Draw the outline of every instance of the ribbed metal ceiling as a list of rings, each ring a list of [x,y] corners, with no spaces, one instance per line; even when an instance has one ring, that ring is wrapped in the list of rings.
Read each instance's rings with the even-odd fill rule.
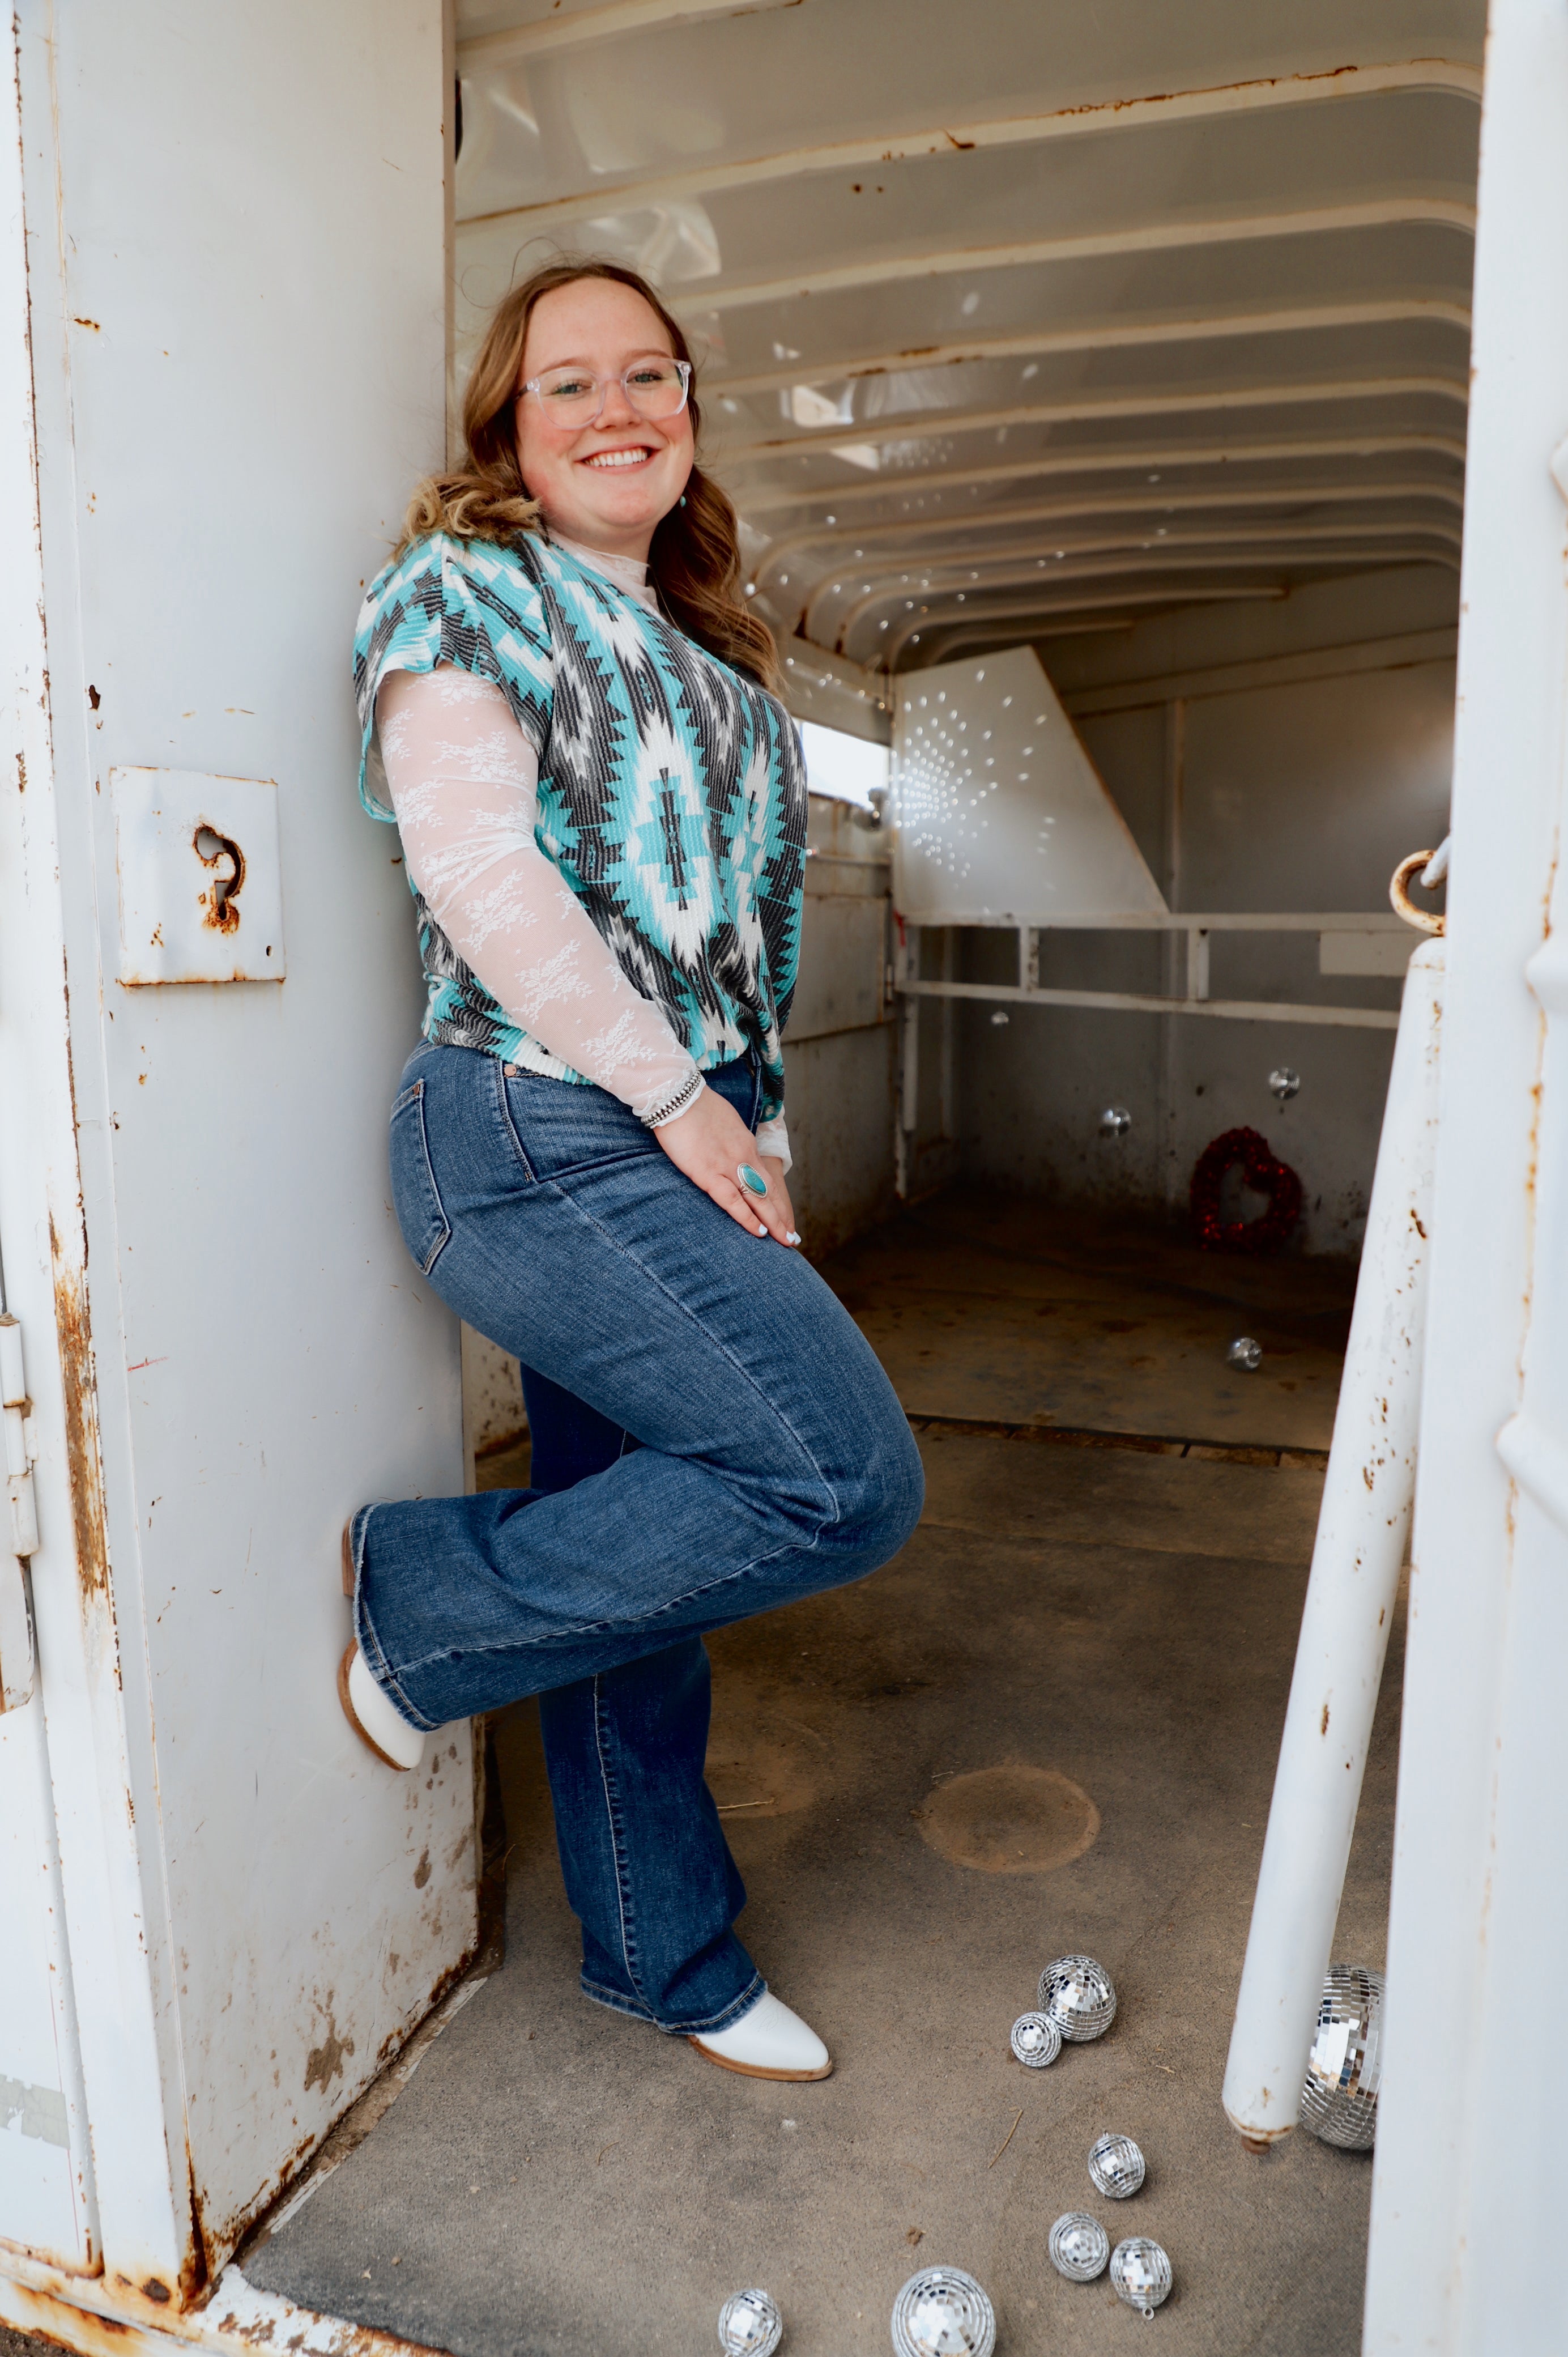
[[[1305,580],[1412,563],[1458,565],[1483,9],[1478,0],[1353,6],[1323,0],[1120,0],[1020,6],[1017,0],[767,0],[747,10],[675,0],[469,0],[459,10],[464,113],[456,242],[458,350],[511,278],[561,248],[611,252],[646,271],[681,317],[701,359],[709,462],[738,504],[757,597],[780,635],[880,671],[1128,620],[1186,604],[1278,597]]]

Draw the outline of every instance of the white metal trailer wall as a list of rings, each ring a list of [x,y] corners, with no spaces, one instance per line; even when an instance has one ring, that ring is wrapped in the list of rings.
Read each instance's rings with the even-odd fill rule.
[[[1119,640],[1061,641],[1046,651],[1080,735],[1173,909],[1382,909],[1395,861],[1447,832],[1454,691],[1451,576],[1430,568],[1302,589],[1285,606],[1211,611],[1143,625]],[[1392,1033],[1018,1006],[1004,1028],[980,1006],[959,1010],[963,1168],[986,1181],[1075,1200],[1149,1210],[1183,1204],[1196,1157],[1215,1134],[1243,1123],[1262,1131],[1305,1180],[1304,1247],[1310,1252],[1353,1252],[1360,1243],[1391,1053]],[[1244,935],[1212,942],[1213,996],[1397,1006],[1399,982],[1318,976],[1316,937]],[[1042,983],[1181,994],[1183,944],[1147,936],[1062,937],[1042,940]],[[967,942],[966,953],[1011,978],[1014,945],[1007,938]],[[1268,1092],[1267,1074],[1283,1062],[1301,1072],[1301,1095],[1283,1106]],[[1098,1118],[1106,1103],[1123,1103],[1134,1117],[1125,1137],[1103,1138]]]

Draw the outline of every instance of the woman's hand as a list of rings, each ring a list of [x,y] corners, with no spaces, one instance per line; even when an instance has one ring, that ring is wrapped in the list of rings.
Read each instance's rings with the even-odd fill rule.
[[[755,1136],[725,1097],[706,1087],[685,1112],[657,1127],[653,1135],[677,1168],[752,1235],[771,1234],[783,1244],[795,1243],[792,1211],[779,1160],[759,1156]],[[739,1184],[736,1172],[742,1163],[760,1171],[768,1182],[767,1195],[756,1197]]]

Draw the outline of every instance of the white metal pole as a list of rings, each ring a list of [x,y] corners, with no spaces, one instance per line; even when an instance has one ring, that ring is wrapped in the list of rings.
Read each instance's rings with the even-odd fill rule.
[[[1223,2090],[1225,2112],[1250,2145],[1271,2143],[1294,2128],[1320,1995],[1331,1949],[1412,1505],[1434,1151],[1444,943],[1434,939],[1416,951],[1408,968],[1347,1355],[1296,1659]]]

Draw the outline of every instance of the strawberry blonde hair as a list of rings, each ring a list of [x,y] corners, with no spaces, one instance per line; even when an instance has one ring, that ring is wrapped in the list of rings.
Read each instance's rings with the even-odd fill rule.
[[[503,542],[542,528],[540,505],[530,494],[521,471],[513,415],[531,316],[544,295],[584,280],[607,280],[627,286],[642,297],[666,329],[674,357],[692,361],[683,331],[639,273],[610,259],[561,258],[533,272],[502,298],[489,319],[462,402],[466,457],[456,468],[423,479],[410,501],[398,554],[431,532]],[[741,561],[736,512],[727,496],[694,463],[682,502],[660,521],[652,535],[649,568],[669,610],[682,630],[718,659],[777,692],[780,681],[773,633],[740,596]],[[694,440],[701,436],[701,411],[694,383],[688,399]]]

